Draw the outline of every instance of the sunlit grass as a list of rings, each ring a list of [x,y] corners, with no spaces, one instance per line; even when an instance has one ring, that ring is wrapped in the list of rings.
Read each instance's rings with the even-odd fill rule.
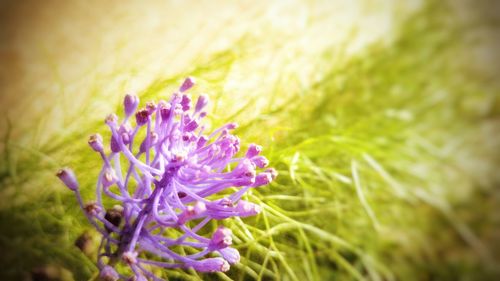
[[[499,226],[492,223],[494,207],[497,202],[493,172],[498,160],[498,143],[491,143],[492,134],[484,131],[488,121],[499,115],[498,90],[466,71],[468,46],[462,41],[466,28],[447,16],[447,6],[433,3],[400,24],[392,43],[375,43],[359,54],[347,57],[344,46],[336,46],[318,55],[319,76],[305,83],[285,70],[272,87],[254,97],[239,97],[227,83],[242,58],[252,55],[252,40],[244,38],[231,48],[199,62],[183,73],[157,79],[139,92],[143,101],[165,96],[188,74],[199,79],[196,91],[209,93],[215,101],[211,108],[213,126],[235,118],[241,125],[236,132],[245,143],[258,142],[265,146],[265,154],[280,173],[277,181],[268,187],[252,191],[246,198],[263,206],[263,212],[255,218],[233,220],[225,223],[234,231],[234,244],[242,254],[242,262],[226,274],[203,275],[193,271],[165,270],[162,275],[170,280],[355,280],[493,279],[496,273],[493,265],[497,259],[491,234]],[[87,121],[84,115],[67,121],[70,132],[56,136],[35,150],[4,140],[1,186],[4,206],[0,211],[1,245],[5,253],[0,260],[5,269],[0,275],[8,279],[28,271],[35,266],[55,263],[72,271],[76,280],[88,280],[96,273],[91,259],[78,251],[72,242],[88,227],[71,194],[60,188],[52,173],[62,164],[74,167],[82,184],[84,197],[90,200],[99,160],[86,146],[86,136],[96,131],[106,135],[101,121]],[[102,107],[117,106],[119,98]],[[88,105],[81,112],[95,111]],[[472,166],[471,162],[479,162],[483,166]]]

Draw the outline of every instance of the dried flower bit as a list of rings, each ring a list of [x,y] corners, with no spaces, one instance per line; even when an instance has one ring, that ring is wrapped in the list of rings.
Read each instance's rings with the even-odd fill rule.
[[[119,227],[121,223],[123,216],[123,207],[119,205],[116,205],[112,208],[107,210],[105,214],[104,218],[114,226]],[[112,230],[108,228],[109,227],[105,225],[105,227],[106,231],[111,232]]]
[[[88,232],[84,232],[75,240],[74,245],[82,251],[85,255],[89,255],[91,253],[92,249],[92,237]]]
[[[98,216],[102,211],[101,207],[96,203],[95,202],[91,202],[84,205],[84,211],[89,215],[93,217]]]
[[[125,115],[127,118],[134,114],[138,106],[139,102],[139,98],[135,95],[131,94],[127,94],[124,99],[124,109]]]
[[[64,278],[67,278],[66,269],[62,267],[54,265],[43,265],[45,266],[41,266],[33,268],[32,269],[30,273],[32,281],[37,281],[58,280],[67,280]],[[30,279],[29,277],[28,280]]]
[[[184,92],[188,90],[194,86],[195,82],[194,78],[190,77],[189,77],[185,79],[183,83],[179,89],[180,92]]]
[[[75,191],[79,188],[79,184],[78,183],[75,175],[71,169],[67,168],[63,168],[58,171],[56,175],[70,190]]]

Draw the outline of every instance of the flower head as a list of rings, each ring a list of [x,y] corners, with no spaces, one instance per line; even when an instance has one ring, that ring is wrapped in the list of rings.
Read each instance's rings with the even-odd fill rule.
[[[169,268],[193,268],[201,272],[228,271],[231,264],[237,263],[240,258],[238,251],[232,247],[232,231],[220,225],[209,238],[196,233],[212,220],[221,220],[233,217],[246,217],[258,214],[261,210],[259,205],[240,199],[247,190],[269,184],[278,175],[274,169],[260,170],[269,164],[267,159],[261,155],[262,147],[252,143],[243,157],[236,157],[240,149],[240,139],[230,132],[238,126],[234,123],[229,123],[207,134],[202,121],[207,114],[204,110],[208,103],[208,95],[200,95],[193,109],[192,99],[186,92],[194,86],[194,80],[188,77],[169,101],[161,100],[157,103],[150,102],[143,108],[138,110],[139,99],[133,95],[126,95],[124,101],[125,118],[121,122],[115,114],[109,115],[105,121],[111,132],[108,156],[104,151],[103,138],[98,134],[91,136],[88,142],[91,148],[99,153],[103,160],[102,168],[97,179],[97,202],[84,204],[79,193],[77,180],[70,169],[62,169],[57,175],[69,189],[73,190],[88,219],[102,235],[102,246],[99,250],[98,266],[102,280],[116,280],[123,277],[132,280],[144,280],[154,275],[149,270],[150,266]],[[130,267],[133,276],[120,275],[112,266],[121,263]],[[198,253],[187,255],[174,251],[180,247],[196,248]],[[115,206],[106,208],[103,203],[103,194],[114,201]],[[170,228],[182,234],[178,237],[170,237],[166,234]],[[129,117],[135,115],[135,127],[129,123]],[[210,257],[211,253],[215,253],[221,257]],[[211,199],[216,193],[218,199]],[[152,260],[147,260],[152,256],[157,256]]]

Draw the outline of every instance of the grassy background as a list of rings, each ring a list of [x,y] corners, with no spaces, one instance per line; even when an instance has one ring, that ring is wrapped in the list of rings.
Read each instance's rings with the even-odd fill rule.
[[[283,27],[270,27],[260,33],[240,32],[226,45],[202,52],[204,44],[193,39],[179,47],[194,48],[193,55],[184,54],[168,71],[150,70],[146,79],[130,81],[130,77],[141,73],[141,64],[133,62],[133,55],[106,71],[107,63],[89,71],[82,79],[68,84],[64,77],[31,75],[54,82],[51,88],[35,89],[40,96],[16,99],[15,86],[2,88],[2,106],[5,110],[0,173],[0,248],[1,280],[18,280],[27,277],[34,267],[50,264],[71,271],[62,279],[89,280],[96,271],[92,261],[73,246],[73,241],[88,227],[72,195],[62,188],[52,174],[61,165],[72,166],[79,176],[86,198],[90,200],[99,161],[86,146],[86,136],[96,131],[106,135],[101,119],[110,111],[118,111],[122,92],[135,87],[144,101],[166,97],[187,74],[199,79],[195,93],[207,91],[213,100],[210,119],[213,126],[234,119],[242,126],[236,132],[245,143],[256,142],[264,145],[266,154],[281,175],[271,186],[250,192],[247,199],[261,204],[265,210],[255,218],[224,222],[235,232],[235,246],[242,252],[242,262],[226,274],[201,275],[191,271],[163,271],[164,276],[174,280],[494,280],[498,277],[500,219],[497,209],[500,203],[498,167],[500,143],[498,138],[500,102],[491,34],[499,29],[496,17],[487,13],[492,7],[490,2],[443,3],[439,1],[428,1],[409,7],[400,5],[390,11],[347,30],[341,40],[333,37],[343,24],[329,22],[329,17],[343,14],[318,13],[330,3],[303,2],[296,8],[278,6],[276,14],[285,13],[291,18],[302,19],[299,8],[309,7],[312,15],[305,17],[305,29],[295,34],[284,16]],[[239,30],[231,24],[252,23],[241,30],[266,23],[249,20],[277,6],[246,3],[233,9],[246,9],[239,20],[221,20],[224,24],[210,28],[211,34],[220,29]],[[363,13],[371,15],[389,5],[387,1],[359,1]],[[109,60],[124,54],[102,51]],[[390,28],[384,28],[380,18],[391,18]],[[378,38],[366,37],[381,28]],[[70,71],[53,66],[58,74]],[[181,18],[181,30],[190,28]],[[358,18],[346,18],[347,25]],[[122,72],[116,70],[130,63]],[[272,40],[258,41],[273,36]]]

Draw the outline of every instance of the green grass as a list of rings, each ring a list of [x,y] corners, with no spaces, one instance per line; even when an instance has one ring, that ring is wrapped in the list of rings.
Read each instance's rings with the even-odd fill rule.
[[[170,280],[437,280],[492,280],[500,274],[493,264],[499,260],[495,238],[499,226],[494,214],[499,199],[494,171],[499,163],[498,143],[494,141],[494,134],[486,130],[500,113],[499,89],[467,67],[469,47],[464,39],[469,27],[449,16],[446,5],[431,3],[399,26],[394,40],[388,44],[376,43],[353,57],[346,59],[342,47],[335,47],[320,56],[321,63],[329,66],[317,82],[305,87],[292,76],[283,76],[272,92],[268,93],[269,106],[255,108],[255,99],[247,98],[243,106],[235,101],[222,89],[232,66],[252,51],[252,38],[244,38],[232,49],[219,54],[174,77],[160,78],[140,93],[142,100],[155,99],[171,90],[188,73],[201,81],[198,89],[212,93],[218,99],[212,107],[213,123],[236,119],[242,126],[236,132],[245,143],[258,142],[265,146],[265,154],[280,173],[277,181],[268,187],[252,191],[247,198],[264,206],[258,217],[225,222],[235,233],[235,246],[242,252],[242,262],[226,274],[204,275],[189,271],[163,271]],[[93,263],[72,245],[76,237],[88,227],[71,194],[61,187],[52,173],[62,164],[74,167],[82,184],[85,198],[90,199],[99,161],[86,146],[85,137],[96,130],[104,135],[104,127],[101,123],[85,121],[85,107],[80,116],[69,122],[79,127],[34,150],[18,146],[5,138],[1,175],[2,208],[0,212],[2,280],[16,280],[35,266],[46,264],[60,265],[73,272],[75,280],[89,280],[96,271]]]

